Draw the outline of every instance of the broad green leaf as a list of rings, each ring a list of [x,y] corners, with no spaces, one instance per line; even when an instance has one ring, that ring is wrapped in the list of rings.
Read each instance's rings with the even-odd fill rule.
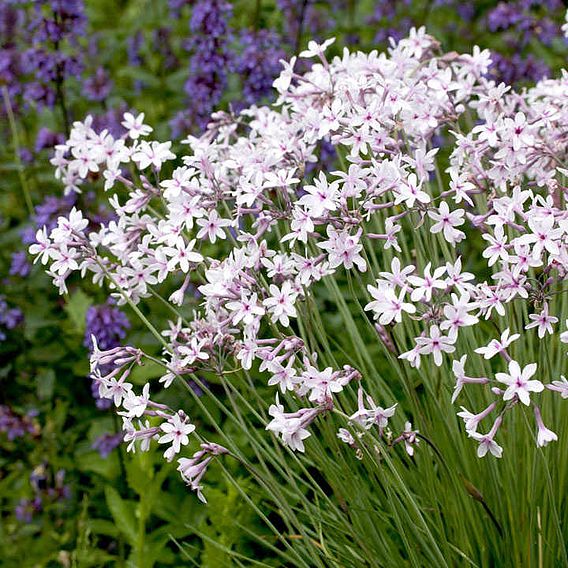
[[[118,492],[108,484],[105,488],[105,495],[107,504],[118,529],[122,532],[132,546],[136,545],[137,536],[135,511],[135,507],[133,503],[122,499]]]

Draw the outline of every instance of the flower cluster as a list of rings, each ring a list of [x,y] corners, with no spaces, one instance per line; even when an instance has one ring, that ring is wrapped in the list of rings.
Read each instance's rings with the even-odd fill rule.
[[[295,72],[296,57],[287,63],[274,85],[278,92],[277,108],[251,107],[237,116],[215,113],[204,136],[185,140],[190,150],[172,170],[171,143],[141,140],[152,133],[141,116],[124,115],[127,134],[120,138],[94,131],[90,118],[74,125],[69,141],[58,147],[53,163],[68,192],[78,191],[91,174],[102,175],[117,219],[92,231],[82,213],[75,208],[50,231],[40,230],[30,250],[45,265],[62,293],[72,272],[89,273],[95,283],[106,284],[119,304],[135,306],[168,283],[176,287],[168,298],[173,311],[196,300],[187,290],[197,285],[200,301],[190,322],[181,315],[163,334],[153,330],[163,347],[163,388],[201,371],[221,374],[241,369],[262,373],[294,409],[287,411],[277,395],[267,427],[293,449],[302,452],[312,424],[337,409],[336,399],[350,383],[370,380],[348,364],[337,368],[324,364],[306,328],[319,287],[347,273],[367,285],[360,288],[369,300],[364,309],[376,320],[379,337],[406,365],[438,367],[480,338],[488,338],[489,323],[500,328],[509,316],[518,334],[505,329],[502,337],[477,350],[476,368],[486,368],[482,377],[466,373],[467,354],[452,364],[457,382],[454,401],[464,386],[487,389],[494,401],[478,415],[462,412],[468,434],[479,443],[479,455],[501,455],[495,437],[508,412],[518,404],[533,405],[541,444],[555,437],[544,428],[536,399],[546,388],[535,362],[513,360],[508,346],[523,333],[555,336],[557,297],[568,266],[567,224],[564,200],[565,121],[568,116],[568,77],[546,81],[521,94],[486,78],[491,54],[476,47],[471,54],[440,54],[438,43],[421,27],[383,53],[345,52],[329,61],[325,53],[334,40],[310,44],[298,57],[315,60],[309,72]],[[139,396],[127,380],[131,367],[150,357],[132,346],[101,350],[95,346],[91,360],[92,374],[102,397],[113,399],[123,417],[129,449],[146,449],[152,439],[167,445],[166,460],[175,458],[196,428],[185,413],[150,400],[148,383]],[[358,409],[347,422],[382,435],[395,407],[381,408],[361,390]],[[305,174],[322,140],[331,141],[342,168]],[[201,478],[200,455],[179,466],[195,490]],[[409,423],[391,445],[402,441],[411,456],[421,437]],[[485,362],[498,353],[509,367],[491,377]],[[431,142],[441,132],[456,140],[444,156]],[[488,435],[477,432],[478,424],[493,413],[496,417]],[[546,389],[567,395],[565,379],[548,382]],[[460,250],[466,246],[472,272],[466,271]],[[340,431],[341,439],[356,447],[350,431]],[[522,324],[523,309],[532,316]],[[208,256],[214,243],[217,257]]]
[[[36,412],[32,410],[23,415],[18,413],[7,405],[2,404],[0,407],[0,432],[3,432],[10,441],[23,437],[27,434],[34,436],[38,435],[39,431],[39,426],[35,418]]]
[[[18,520],[23,523],[30,523],[36,515],[42,512],[45,508],[54,506],[63,506],[65,502],[71,498],[71,490],[69,485],[65,483],[65,470],[61,469],[55,472],[50,471],[47,465],[42,463],[35,468],[30,475],[29,482],[34,497],[21,499],[15,509],[15,515]]]

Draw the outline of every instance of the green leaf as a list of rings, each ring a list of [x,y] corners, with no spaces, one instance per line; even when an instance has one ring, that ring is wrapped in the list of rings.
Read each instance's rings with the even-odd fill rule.
[[[115,537],[118,535],[118,531],[116,525],[110,521],[102,519],[89,519],[88,522],[88,526],[91,531],[96,534],[107,535],[105,536]]]
[[[37,384],[37,395],[40,400],[47,400],[52,398],[54,389],[55,381],[55,374],[54,369],[50,368],[39,373],[36,378]]]
[[[98,452],[90,451],[87,453],[75,455],[75,461],[79,470],[86,472],[93,472],[109,480],[116,479],[119,473],[119,467],[118,458],[113,454],[112,454],[106,458],[101,457]]]
[[[152,361],[145,361],[143,364],[134,368],[129,376],[129,381],[138,385],[144,385],[149,379],[153,379],[164,374],[164,367]]]
[[[133,503],[122,499],[117,491],[109,486],[105,486],[105,493],[106,501],[117,527],[124,535],[133,547],[136,543],[137,536],[136,527],[135,508]]]
[[[93,304],[93,300],[82,291],[83,290],[77,289],[69,298],[64,308],[70,319],[73,325],[74,331],[78,334],[82,334],[85,332],[86,324],[86,314],[89,307]]]

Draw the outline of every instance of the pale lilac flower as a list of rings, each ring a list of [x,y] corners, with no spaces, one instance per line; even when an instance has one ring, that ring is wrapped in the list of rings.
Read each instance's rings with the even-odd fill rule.
[[[289,63],[281,59],[280,62],[284,68],[281,72],[279,76],[273,83],[273,87],[281,93],[285,92],[289,88],[294,72],[294,67],[297,60],[297,56],[293,56]]]
[[[547,385],[546,384],[546,388],[553,391],[559,392],[562,398],[567,399],[568,397],[568,381],[564,375],[561,375],[561,380],[552,381],[552,383]]]
[[[384,409],[376,404],[370,395],[366,395],[365,397],[370,408],[366,408],[364,402],[364,394],[363,389],[359,386],[358,393],[358,410],[348,418],[349,420],[357,423],[366,429],[371,429],[374,425],[378,426],[380,433],[387,426],[389,418],[393,416],[395,412],[397,404]]]
[[[183,479],[197,495],[201,502],[208,503],[202,492],[201,480],[213,458],[220,455],[229,453],[229,450],[217,444],[211,443],[201,443],[200,450],[193,454],[192,458],[179,458],[177,469]]]
[[[415,338],[416,345],[419,346],[419,351],[421,355],[433,354],[434,362],[437,366],[442,366],[443,353],[451,353],[455,351],[455,347],[454,344],[457,338],[450,336],[444,336],[441,334],[438,326],[434,325],[430,327],[430,335]]]
[[[425,204],[430,202],[430,197],[426,192],[421,189],[422,183],[418,181],[416,174],[412,173],[408,177],[406,181],[402,181],[397,189],[397,193],[395,199],[395,205],[404,202],[406,206],[410,208],[414,207],[416,200],[420,203]]]
[[[226,233],[223,227],[227,227],[231,225],[231,220],[221,218],[216,210],[211,210],[208,215],[209,216],[198,219],[197,223],[201,228],[197,234],[197,239],[203,239],[207,238],[211,243],[215,243],[218,238],[222,240],[226,239]]]
[[[169,259],[167,263],[167,270],[170,272],[177,267],[184,273],[188,272],[191,264],[197,264],[203,262],[203,256],[199,253],[193,250],[195,246],[195,239],[187,243],[178,240],[175,247],[163,247],[162,251]]]
[[[353,436],[348,430],[344,428],[340,428],[337,433],[337,437],[342,441],[352,447],[356,446],[355,438]]]
[[[335,38],[330,38],[319,44],[311,39],[308,43],[308,48],[300,53],[299,57],[305,58],[309,58],[313,57],[320,56],[324,53],[327,48],[335,42]]]
[[[327,229],[329,240],[322,243],[318,243],[318,247],[328,252],[328,260],[330,268],[334,269],[342,265],[348,270],[356,266],[362,272],[367,271],[367,263],[360,254],[364,247],[360,243],[361,229],[356,234],[352,235],[345,231],[338,232],[330,225]]]
[[[496,402],[492,403],[480,413],[474,414],[467,410],[465,407],[461,406],[462,411],[457,413],[457,416],[461,418],[464,422],[465,427],[467,432],[476,432],[479,424],[483,419],[490,415],[492,411],[496,408],[497,404],[495,403]]]
[[[430,231],[435,234],[443,231],[443,233],[445,240],[454,246],[465,238],[465,233],[454,228],[461,225],[465,222],[463,218],[465,211],[461,209],[450,211],[447,203],[444,200],[440,205],[438,211],[429,211],[428,214],[435,222],[431,227]]]
[[[135,140],[142,136],[146,136],[150,134],[153,130],[153,128],[145,124],[144,125],[144,120],[145,114],[141,113],[136,117],[132,114],[130,112],[126,112],[123,117],[124,119],[121,123],[128,132],[128,136],[132,139]]]
[[[545,333],[553,334],[554,332],[552,325],[558,323],[558,318],[549,315],[548,303],[545,303],[542,312],[539,314],[529,314],[529,318],[532,322],[526,325],[524,329],[530,329],[538,326],[538,337],[542,339],[547,334]]]
[[[545,426],[542,419],[540,408],[536,405],[534,405],[535,418],[537,425],[537,446],[542,447],[546,446],[549,442],[559,440],[556,434]]]
[[[323,172],[321,172],[318,178],[314,178],[314,185],[305,185],[302,189],[307,193],[298,200],[298,204],[304,206],[309,212],[311,217],[318,217],[329,211],[335,211],[337,208],[337,200],[339,196],[339,182],[335,181],[331,183],[328,182]]]
[[[420,438],[418,436],[418,430],[414,430],[411,423],[408,420],[405,424],[404,431],[398,439],[393,442],[393,444],[397,443],[401,439],[404,441],[405,449],[408,455],[411,457],[414,455],[415,449],[414,447],[420,442]]]
[[[445,272],[446,268],[444,267],[439,267],[435,269],[433,274],[431,274],[431,264],[430,262],[425,266],[423,277],[412,275],[408,277],[408,281],[414,288],[411,293],[411,300],[414,302],[422,300],[428,302],[432,299],[432,295],[435,289],[442,290],[446,288],[446,282],[441,278]]]
[[[496,355],[505,352],[508,347],[516,340],[520,337],[520,334],[516,334],[510,335],[510,331],[508,327],[502,334],[500,340],[492,339],[486,347],[482,347],[475,349],[476,353],[483,355],[486,360],[490,359]]]
[[[482,235],[482,238],[489,242],[489,246],[485,248],[482,254],[483,257],[488,259],[488,265],[492,266],[499,260],[506,261],[509,259],[509,255],[506,244],[507,242],[507,236],[505,235],[502,225],[495,228],[494,236],[488,233]]]
[[[263,303],[271,317],[272,321],[281,323],[284,327],[288,327],[290,323],[289,318],[298,316],[294,304],[297,297],[298,293],[292,290],[291,282],[287,281],[283,283],[281,288],[273,284],[270,285],[269,290],[271,296],[265,299]]]
[[[183,412],[181,411],[169,417],[168,421],[161,424],[160,428],[164,434],[158,439],[158,443],[163,444],[172,444],[164,453],[164,456],[167,461],[171,461],[175,454],[179,453],[181,446],[189,444],[189,436],[195,429],[195,425],[191,424]]]
[[[252,293],[249,297],[244,290],[241,292],[241,296],[240,300],[229,302],[224,306],[233,313],[232,320],[234,324],[238,324],[241,320],[246,326],[250,324],[257,318],[265,314],[265,310],[262,306],[258,304],[258,297],[256,293]]]
[[[160,170],[165,161],[175,159],[175,155],[170,150],[171,146],[171,142],[160,143],[155,141],[150,142],[142,141],[138,146],[136,150],[132,155],[132,159],[141,171],[152,165],[155,169]]]
[[[479,458],[483,457],[489,452],[498,459],[502,457],[503,448],[495,442],[494,438],[502,422],[502,418],[500,415],[496,420],[490,432],[484,435],[472,430],[468,430],[468,435],[479,443],[477,454]]]
[[[374,299],[365,306],[365,310],[373,311],[375,319],[377,319],[381,325],[387,325],[392,322],[401,323],[403,311],[410,314],[416,313],[416,308],[412,303],[404,302],[404,298],[406,294],[406,288],[402,288],[398,295],[390,285],[385,285],[381,286],[379,282],[379,286],[375,287],[370,285],[366,286],[369,293]]]
[[[467,360],[467,354],[464,354],[458,361],[454,360],[452,363],[452,370],[456,380],[456,384],[454,390],[451,401],[453,405],[462,390],[465,384],[488,384],[489,379],[482,377],[470,377],[465,374],[465,364]]]
[[[320,414],[327,409],[323,407],[318,407],[309,409],[305,408],[293,413],[285,413],[283,407],[279,402],[278,394],[276,397],[276,403],[270,406],[269,411],[269,415],[274,418],[266,427],[266,429],[281,435],[283,443],[292,449],[303,453],[305,449],[303,441],[311,435],[306,428]]]
[[[536,373],[537,367],[537,363],[532,363],[526,366],[521,370],[520,365],[512,359],[509,363],[509,373],[496,373],[496,379],[508,386],[503,395],[503,401],[511,400],[516,397],[521,402],[528,406],[530,403],[530,392],[540,392],[544,389],[544,385],[539,380],[528,380]]]

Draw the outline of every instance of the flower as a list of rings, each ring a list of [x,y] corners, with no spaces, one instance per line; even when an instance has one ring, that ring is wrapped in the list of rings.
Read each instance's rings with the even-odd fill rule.
[[[545,386],[550,390],[552,390],[560,393],[561,397],[565,399],[568,398],[568,381],[564,375],[562,375],[561,380],[553,381],[549,384]]]
[[[326,49],[335,42],[335,38],[330,38],[319,44],[312,40],[308,42],[308,49],[303,51],[298,56],[304,58],[309,58],[317,56],[322,56]]]
[[[179,411],[168,419],[168,421],[161,424],[160,428],[164,434],[158,439],[158,443],[163,444],[171,443],[171,446],[163,453],[168,462],[172,460],[175,454],[179,453],[181,446],[189,444],[189,436],[195,429],[195,425],[191,424],[183,412]]]
[[[549,442],[558,440],[557,435],[546,427],[543,422],[540,409],[536,404],[534,407],[535,418],[537,425],[537,446],[542,447],[546,446]]]
[[[302,188],[305,193],[298,202],[298,204],[304,206],[312,218],[321,216],[328,211],[335,211],[337,208],[337,202],[339,195],[339,181],[334,181],[329,183],[323,172],[320,172],[319,177],[314,179],[314,185],[306,185]]]
[[[258,298],[256,293],[251,294],[249,298],[244,291],[241,291],[241,299],[237,301],[229,302],[225,305],[227,309],[233,312],[233,323],[238,324],[241,320],[245,325],[249,325],[254,321],[256,317],[264,315],[265,309],[261,306],[257,304]]]
[[[197,239],[202,239],[207,238],[211,243],[215,243],[218,238],[222,240],[226,239],[226,234],[223,228],[231,225],[231,220],[220,218],[216,210],[213,210],[209,212],[208,216],[197,220],[197,224],[201,227],[197,234]]]
[[[144,123],[145,113],[141,113],[135,117],[131,112],[126,112],[123,117],[124,119],[121,123],[124,128],[128,130],[128,135],[131,139],[136,140],[141,136],[146,136],[150,134],[153,130],[153,128],[145,124]]]
[[[520,334],[516,334],[510,335],[510,330],[508,327],[502,334],[500,340],[491,340],[489,344],[485,347],[476,348],[475,352],[484,356],[485,359],[490,359],[499,353],[505,352],[508,347],[516,340],[520,338]]]
[[[357,423],[366,429],[371,429],[374,425],[378,426],[381,432],[387,425],[389,419],[395,414],[397,404],[384,409],[376,404],[370,395],[366,395],[366,398],[369,408],[365,408],[363,396],[364,396],[363,388],[359,387],[358,392],[358,410],[348,418],[349,420]]]
[[[348,270],[356,266],[361,273],[367,271],[367,264],[364,258],[360,254],[364,247],[360,243],[361,229],[354,235],[350,235],[347,231],[337,232],[332,226],[328,226],[327,233],[329,237],[328,241],[321,243],[317,246],[328,252],[328,260],[330,268],[334,269],[342,265]]]
[[[464,221],[463,217],[465,213],[465,211],[461,209],[455,210],[450,212],[448,204],[444,201],[440,204],[438,211],[429,211],[428,214],[436,223],[432,225],[430,231],[435,234],[443,231],[444,238],[453,246],[465,238],[465,233],[454,228],[463,225]]]
[[[524,329],[531,329],[538,326],[538,336],[541,340],[547,333],[552,334],[554,333],[552,325],[558,322],[558,318],[549,315],[549,310],[548,305],[549,304],[545,303],[542,312],[539,314],[529,314],[529,318],[533,321],[526,325]]]
[[[132,162],[133,160],[141,171],[147,168],[151,165],[157,170],[160,170],[164,162],[175,159],[175,155],[170,150],[171,146],[171,142],[160,143],[156,141],[148,142],[142,141],[138,146],[136,151],[132,155]]]
[[[220,455],[229,453],[229,450],[217,444],[211,443],[201,443],[200,450],[193,454],[192,458],[179,458],[177,471],[178,470],[182,478],[197,495],[201,502],[208,503],[202,492],[202,488],[200,482],[213,458]]]
[[[412,303],[404,302],[404,297],[406,294],[406,287],[402,288],[398,295],[391,286],[375,286],[368,285],[367,289],[374,300],[370,302],[365,306],[365,310],[373,311],[375,319],[377,319],[381,325],[387,325],[394,321],[398,323],[402,322],[402,316],[403,312],[413,314],[416,312],[416,308]]]
[[[484,377],[478,377],[474,378],[466,376],[465,371],[465,364],[467,360],[467,354],[464,354],[458,361],[454,360],[452,363],[452,368],[456,381],[451,401],[453,404],[459,395],[465,384],[486,384],[490,381]]]
[[[445,267],[439,267],[435,269],[433,274],[431,274],[431,264],[429,261],[424,270],[424,276],[420,277],[415,275],[408,276],[408,281],[414,288],[411,293],[411,299],[413,302],[422,301],[430,302],[433,292],[437,289],[442,290],[446,288],[446,282],[440,278],[445,272]]]
[[[477,454],[479,458],[485,457],[488,452],[497,458],[501,458],[502,456],[503,448],[495,442],[494,438],[502,422],[502,418],[500,415],[495,421],[493,426],[489,433],[485,434],[481,434],[473,430],[468,430],[468,435],[479,443]]]
[[[528,406],[530,403],[530,392],[540,392],[544,389],[544,385],[539,380],[528,380],[536,373],[537,367],[537,363],[532,363],[526,366],[521,370],[520,365],[512,359],[509,363],[509,373],[496,373],[496,379],[508,386],[503,395],[503,400],[507,401],[516,397],[524,404]]]
[[[430,335],[415,338],[416,344],[421,355],[433,354],[435,364],[440,367],[443,359],[441,354],[445,353],[451,353],[455,351],[455,347],[454,344],[457,338],[450,336],[444,336],[441,334],[438,326],[434,325],[430,327]]]
[[[221,98],[231,60],[244,71],[248,98],[258,95],[268,84],[269,66],[256,70],[251,62],[263,57],[257,48],[265,40],[269,50],[273,39],[250,32],[242,36],[246,48],[233,60],[229,5],[222,0],[198,1],[191,7],[191,73],[185,87],[200,109],[184,112],[178,127],[207,127],[201,136],[187,136],[179,168],[162,167],[174,157],[171,141],[142,141],[143,116],[123,116],[128,134],[98,128],[95,117],[74,123],[68,140],[56,145],[52,161],[57,176],[72,200],[41,206],[46,226],[32,250],[63,294],[69,277],[90,277],[95,285],[106,285],[117,305],[141,303],[165,290],[172,311],[184,314],[162,333],[164,374],[159,381],[166,389],[175,378],[258,369],[270,386],[306,407],[286,413],[277,396],[267,427],[292,449],[302,452],[313,422],[336,405],[356,422],[391,445],[402,442],[410,455],[421,438],[409,423],[397,438],[388,427],[396,405],[380,408],[361,386],[356,411],[342,392],[350,382],[364,380],[360,372],[347,365],[338,369],[325,345],[340,353],[351,348],[341,337],[325,337],[332,330],[316,311],[337,303],[342,317],[359,305],[369,282],[367,309],[377,321],[369,338],[416,369],[426,355],[424,382],[433,365],[442,366],[444,353],[455,353],[473,337],[485,337],[489,321],[518,321],[532,312],[527,328],[568,341],[568,333],[556,330],[562,287],[568,273],[568,246],[562,162],[567,112],[559,101],[566,78],[547,80],[518,93],[485,78],[491,56],[477,47],[472,54],[441,55],[436,41],[419,28],[382,55],[349,52],[329,60],[323,55],[326,44],[311,43],[303,55],[319,59],[296,72],[292,61],[278,80],[278,104],[208,113]],[[119,404],[128,451],[147,450],[152,439],[168,446],[164,455],[169,461],[187,444],[194,427],[182,411],[151,400],[147,383],[139,393],[128,381],[130,369],[146,356],[139,349],[119,346],[108,348],[101,339],[91,354],[93,383],[101,395]],[[466,384],[488,385],[489,378],[468,376],[465,368],[500,354],[508,363],[508,373],[497,373],[498,386],[483,388],[490,399],[482,411],[462,408],[459,413],[471,438],[479,441],[478,456],[503,452],[494,437],[507,413],[519,411],[517,401],[530,406],[532,393],[545,390],[541,382],[533,379],[536,362],[521,369],[507,351],[514,340],[522,352],[530,333],[506,331],[473,353],[453,355],[454,403]],[[96,220],[80,213],[78,193],[87,186],[104,183],[112,219]],[[180,472],[199,496],[203,466],[211,454],[204,447],[198,459],[180,462]],[[444,241],[456,245],[471,236],[476,244],[462,244],[469,273]],[[490,433],[477,433],[480,422],[499,409]],[[565,378],[547,385],[547,390],[567,394]],[[330,163],[343,155],[347,164],[339,171]],[[447,171],[449,184],[440,183],[434,171]],[[149,172],[126,176],[133,168]],[[467,108],[473,121],[461,119]],[[443,132],[442,149],[434,147]],[[373,271],[371,281],[359,273]],[[402,354],[398,347],[412,342]]]
[[[293,413],[285,413],[283,407],[279,401],[278,395],[276,395],[276,403],[270,406],[268,414],[274,418],[266,427],[266,429],[281,435],[283,442],[293,450],[304,453],[305,449],[303,441],[311,435],[306,428],[321,413],[327,409],[325,407],[305,408]]]
[[[469,411],[464,407],[461,407],[462,411],[457,413],[458,417],[462,418],[467,432],[476,432],[478,427],[479,423],[491,413],[496,407],[496,403],[491,403],[488,407],[478,414],[474,414]]]
[[[264,300],[263,304],[266,308],[267,313],[271,314],[271,320],[276,323],[277,322],[281,323],[284,327],[288,327],[290,323],[289,318],[298,316],[294,304],[297,297],[298,293],[292,290],[291,282],[287,281],[283,283],[281,288],[272,283],[269,288],[270,296]]]
[[[420,203],[425,204],[430,202],[430,196],[421,189],[422,182],[418,182],[417,175],[413,173],[408,176],[407,180],[400,185],[397,189],[397,193],[395,199],[395,205],[404,202],[407,207],[410,208],[414,207],[416,200]]]

